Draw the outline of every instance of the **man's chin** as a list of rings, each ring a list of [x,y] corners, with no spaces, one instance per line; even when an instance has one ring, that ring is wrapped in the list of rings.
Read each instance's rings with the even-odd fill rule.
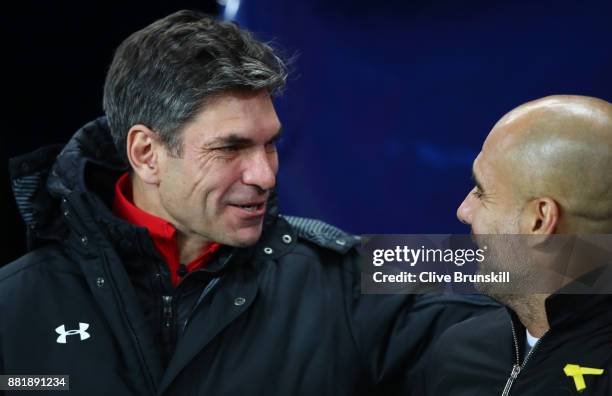
[[[234,247],[242,248],[249,247],[254,245],[258,242],[260,238],[262,233],[262,229],[261,225],[259,226],[253,226],[239,229],[232,233],[226,236],[227,241],[223,244]]]

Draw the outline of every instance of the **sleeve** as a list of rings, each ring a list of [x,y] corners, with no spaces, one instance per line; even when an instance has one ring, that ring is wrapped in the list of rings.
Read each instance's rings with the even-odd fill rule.
[[[499,306],[487,297],[476,295],[424,294],[362,294],[360,288],[360,279],[359,264],[354,262],[347,274],[351,283],[348,304],[354,337],[366,371],[370,376],[370,381],[377,394],[383,395],[422,396],[423,392],[422,376],[425,364],[436,340],[449,327],[468,318],[485,313]]]

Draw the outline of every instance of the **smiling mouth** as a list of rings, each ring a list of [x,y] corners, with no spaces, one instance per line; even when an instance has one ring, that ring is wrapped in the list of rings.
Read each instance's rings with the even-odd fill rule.
[[[264,203],[260,203],[262,204],[241,205],[233,205],[243,209],[251,212],[255,212],[259,211],[263,209]]]
[[[256,217],[263,216],[265,212],[266,203],[265,201],[258,203],[234,204],[229,204],[229,206],[238,209],[242,216],[251,217]]]

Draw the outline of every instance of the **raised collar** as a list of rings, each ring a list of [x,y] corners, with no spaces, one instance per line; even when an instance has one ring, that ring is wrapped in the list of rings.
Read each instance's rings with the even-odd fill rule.
[[[178,247],[176,241],[176,228],[170,223],[163,219],[144,211],[133,204],[132,192],[130,175],[126,172],[117,181],[115,185],[115,197],[113,203],[113,213],[117,216],[130,223],[148,229],[156,249],[161,255],[168,266],[172,283],[175,287],[187,273],[202,267],[209,261],[220,246],[218,243],[213,243],[205,247],[200,255],[195,259],[189,263],[182,265],[179,261],[179,256]]]
[[[612,269],[608,264],[586,274],[546,298],[545,303],[545,308],[550,328],[554,329],[568,325],[588,325],[596,321],[603,323],[612,324],[612,294],[610,294],[610,287],[612,280]],[[514,311],[506,306],[505,308],[510,314],[516,328],[524,329],[524,326]],[[525,333],[522,329],[519,333]]]
[[[612,289],[612,269],[608,263],[584,275],[547,298],[545,302],[546,311],[551,328],[557,327],[563,323],[574,320],[584,321],[595,316],[600,316],[603,314],[608,322],[612,323],[612,294],[609,294]]]

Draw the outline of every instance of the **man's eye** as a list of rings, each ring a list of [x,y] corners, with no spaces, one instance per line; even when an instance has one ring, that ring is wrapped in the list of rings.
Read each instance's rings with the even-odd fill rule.
[[[237,145],[233,145],[229,146],[226,146],[217,148],[217,150],[219,150],[225,152],[235,152],[239,151],[242,147]]]
[[[471,193],[478,199],[481,199],[483,197],[484,193],[477,188]]]
[[[265,146],[266,151],[269,152],[275,152],[277,149],[277,142],[275,141],[274,141],[267,143]]]

